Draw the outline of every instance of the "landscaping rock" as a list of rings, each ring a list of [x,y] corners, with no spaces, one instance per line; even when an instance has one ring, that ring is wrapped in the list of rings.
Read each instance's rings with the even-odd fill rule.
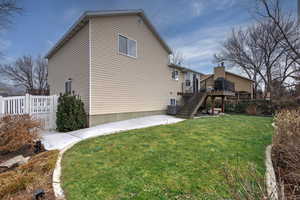
[[[18,155],[20,156],[17,156],[8,160],[7,161],[0,164],[0,172],[6,171],[12,168],[14,168],[23,164],[27,163],[30,157],[23,157],[22,155]]]

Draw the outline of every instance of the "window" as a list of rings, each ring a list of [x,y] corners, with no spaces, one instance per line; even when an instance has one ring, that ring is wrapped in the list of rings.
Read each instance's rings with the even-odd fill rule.
[[[173,72],[172,70],[172,79],[174,80],[178,80],[179,79],[179,75],[178,71],[174,70]]]
[[[185,80],[186,86],[191,86],[191,81],[190,80],[186,80],[186,82]]]
[[[171,98],[170,101],[170,105],[172,106],[176,106],[176,99],[175,98]]]
[[[120,34],[118,39],[119,41],[119,53],[132,57],[136,58],[137,56],[137,42],[134,40],[129,39],[126,37],[121,35]]]
[[[71,94],[72,90],[72,79],[68,79],[65,83],[65,93],[67,94]]]

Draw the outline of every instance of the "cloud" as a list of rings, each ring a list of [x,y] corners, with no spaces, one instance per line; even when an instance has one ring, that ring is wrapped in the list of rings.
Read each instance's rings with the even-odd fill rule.
[[[49,40],[47,40],[46,43],[48,47],[53,47],[55,43],[53,41]]]
[[[213,55],[218,52],[221,46],[221,43],[228,34],[230,30],[230,26],[226,25],[218,26],[201,28],[197,29],[193,32],[181,34],[171,39],[170,42],[171,46],[178,50],[183,54],[187,64],[192,68],[200,70],[200,68],[206,68],[210,66],[199,66],[202,64],[208,64],[212,65]]]
[[[198,1],[193,1],[190,6],[191,6],[192,11],[192,15],[193,17],[197,17],[201,15],[204,10],[205,7],[203,3]]]
[[[215,5],[215,9],[218,10],[224,10],[234,6],[237,2],[237,0],[214,0],[211,2]]]
[[[209,26],[199,27],[193,31],[180,33],[174,37],[169,39],[168,42],[172,47],[182,53],[185,60],[185,64],[192,69],[197,70],[201,72],[210,73],[213,66],[217,64],[213,62],[214,54],[219,53],[222,46],[222,42],[229,36],[233,27],[237,26],[241,28],[248,26],[252,22],[246,21],[241,23],[235,24],[237,22],[234,21],[226,23],[222,22],[218,23]]]
[[[73,21],[77,18],[78,18],[81,12],[80,9],[74,7],[70,7],[72,8],[68,8],[63,14],[63,18],[62,16],[63,22],[69,23]]]
[[[11,41],[9,40],[0,39],[0,51],[3,51],[7,49],[11,46]]]

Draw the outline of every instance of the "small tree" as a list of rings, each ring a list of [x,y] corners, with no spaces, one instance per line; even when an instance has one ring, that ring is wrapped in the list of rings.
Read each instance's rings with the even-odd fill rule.
[[[56,122],[57,126],[57,130],[61,132],[65,132],[72,131],[84,128],[88,127],[87,126],[87,117],[86,113],[84,109],[84,104],[80,98],[80,97],[74,94],[70,95],[69,94],[60,95],[60,96],[58,100],[58,106],[56,116],[57,117]]]
[[[16,86],[20,86],[26,89],[27,92],[31,93],[35,90],[34,94],[43,94],[47,93],[49,89],[48,80],[48,64],[46,60],[39,56],[35,59],[31,56],[24,56],[17,59],[15,63],[11,65],[0,65],[0,75],[9,80]]]

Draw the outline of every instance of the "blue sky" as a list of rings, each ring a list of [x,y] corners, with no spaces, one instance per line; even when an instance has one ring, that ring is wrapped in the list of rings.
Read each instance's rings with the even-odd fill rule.
[[[254,0],[18,0],[19,4],[24,8],[24,13],[14,18],[14,24],[7,30],[0,33],[0,50],[4,51],[5,57],[4,62],[11,62],[18,57],[24,55],[44,55],[67,30],[81,14],[84,10],[103,10],[126,9],[143,9],[161,35],[171,47],[181,52],[184,56],[186,66],[204,73],[210,73],[215,64],[212,62],[213,54],[218,52],[221,43],[226,37],[233,27],[243,27],[253,22],[250,12],[250,8],[254,5]],[[285,7],[295,14],[296,8],[297,0],[283,0]]]

